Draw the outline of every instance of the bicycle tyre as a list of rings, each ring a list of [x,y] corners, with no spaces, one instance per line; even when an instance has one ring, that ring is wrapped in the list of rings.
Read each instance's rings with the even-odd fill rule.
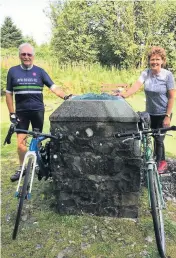
[[[23,205],[26,195],[27,191],[28,184],[29,178],[30,173],[32,165],[32,158],[29,158],[26,171],[24,178],[24,180],[22,188],[21,197],[20,195],[19,200],[17,212],[15,224],[13,232],[12,239],[15,240],[17,235],[20,221]]]
[[[159,207],[161,207],[161,202],[159,194],[158,185],[156,179],[152,170],[151,169],[148,171],[149,181],[150,196],[151,208],[151,212],[153,221],[155,236],[157,247],[161,258],[166,258],[165,249],[165,242],[164,225],[162,211]]]

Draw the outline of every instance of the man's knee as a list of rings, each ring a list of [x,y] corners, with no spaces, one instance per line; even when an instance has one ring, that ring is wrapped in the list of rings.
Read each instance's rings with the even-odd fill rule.
[[[26,144],[26,135],[18,134],[17,137],[17,147],[18,151],[22,152],[26,151],[26,147],[27,149]]]

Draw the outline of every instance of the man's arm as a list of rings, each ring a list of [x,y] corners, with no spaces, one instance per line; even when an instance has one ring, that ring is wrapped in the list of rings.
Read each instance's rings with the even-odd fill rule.
[[[66,99],[70,97],[71,95],[71,93],[68,97],[60,87],[56,85],[52,85],[50,89],[55,95],[63,99]]]
[[[11,113],[15,113],[13,102],[13,94],[8,92],[6,92],[6,103],[10,114]]]
[[[39,69],[41,69],[42,81],[44,84],[45,85],[57,96],[63,99],[64,99],[64,98],[66,95],[62,89],[61,88],[61,87],[55,84],[54,83],[51,79],[47,72],[41,68]]]
[[[12,78],[13,76],[12,75],[13,71],[12,73],[12,68],[10,68],[7,74],[7,79],[6,94],[6,102],[9,112],[10,113],[14,113],[15,109],[14,108],[13,97],[13,93]]]

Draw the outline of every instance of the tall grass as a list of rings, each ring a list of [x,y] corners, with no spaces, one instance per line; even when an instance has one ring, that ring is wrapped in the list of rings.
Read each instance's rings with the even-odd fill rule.
[[[36,56],[35,64],[43,68],[51,77],[55,84],[60,85],[66,92],[76,94],[81,94],[90,92],[99,93],[101,92],[101,85],[104,83],[125,83],[132,84],[138,77],[141,71],[135,70],[119,70],[113,66],[109,68],[107,67],[103,67],[98,63],[91,64],[87,64],[83,62],[77,63],[71,63],[67,65],[58,63],[58,61],[53,58],[51,58],[47,61],[39,59]],[[9,56],[5,55],[7,56],[2,56],[1,64],[2,68],[6,69],[6,71],[12,66],[19,64],[19,60],[18,56]],[[49,91],[45,90],[45,94],[49,95]]]
[[[104,83],[126,83],[130,85],[139,77],[140,71],[138,70],[120,70],[113,66],[109,68],[110,67],[102,67],[99,63],[89,64],[82,62],[76,63],[61,64],[53,58],[47,60],[39,59],[36,54],[35,64],[41,67],[46,70],[56,85],[60,85],[66,93],[78,94],[90,93],[88,92],[101,93],[101,85]],[[5,72],[12,66],[19,64],[19,59],[17,55],[8,56],[7,54],[2,56],[1,64],[2,66],[2,79],[5,78]],[[135,111],[141,111],[145,110],[145,98],[142,92],[133,97],[127,100],[131,105]],[[172,143],[172,142],[175,138],[175,132],[174,135],[174,139],[170,137],[166,140],[169,147],[167,150],[169,155],[176,156],[176,150]],[[51,93],[49,89],[46,86],[44,89],[44,99],[52,99],[52,105],[54,102],[54,100],[58,99],[55,95]],[[172,124],[176,124],[176,116],[174,115],[172,119]],[[176,113],[176,101],[174,107],[174,113]],[[5,85],[5,79],[1,82]]]

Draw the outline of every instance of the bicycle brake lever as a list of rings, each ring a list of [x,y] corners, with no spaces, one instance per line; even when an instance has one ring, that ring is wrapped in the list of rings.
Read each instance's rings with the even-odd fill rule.
[[[6,143],[9,144],[11,143],[11,139],[12,135],[13,134],[15,130],[16,124],[11,124],[6,137],[3,144],[4,146]]]
[[[168,134],[166,133],[167,136],[172,136],[173,138],[173,135],[172,134]]]
[[[129,138],[122,140],[123,143],[127,141],[135,139],[132,137],[130,138]]]

